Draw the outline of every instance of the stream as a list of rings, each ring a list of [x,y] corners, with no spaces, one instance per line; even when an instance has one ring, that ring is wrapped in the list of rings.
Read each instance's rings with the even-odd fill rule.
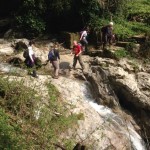
[[[131,122],[130,121],[126,121],[123,117],[115,113],[109,108],[102,105],[98,105],[93,98],[91,92],[93,91],[90,87],[90,83],[86,81],[80,81],[74,78],[73,79],[64,77],[61,76],[59,79],[52,79],[51,81],[58,89],[62,94],[63,99],[64,99],[69,103],[76,106],[76,108],[72,110],[75,114],[86,109],[86,111],[90,111],[91,115],[93,113],[97,113],[98,115],[102,120],[102,122],[106,125],[104,126],[110,127],[111,125],[111,129],[115,130],[115,132],[120,134],[124,138],[128,139],[131,150],[146,150],[146,148],[144,142],[140,136],[135,130]],[[6,64],[0,64],[0,71],[4,73],[14,72],[21,73],[21,71],[19,68],[13,67],[12,66],[5,63]],[[87,135],[81,136],[82,138],[86,139]],[[92,124],[94,125],[94,118],[90,119],[93,120]],[[97,147],[96,150],[100,149],[100,147]],[[82,124],[82,129],[84,126],[84,124]],[[81,107],[80,109],[78,108]],[[93,116],[95,117],[96,115]]]
[[[100,105],[98,105],[92,97],[91,92],[92,92],[89,87],[90,87],[90,83],[89,83],[86,81],[78,81],[75,79],[71,79],[62,77],[58,80],[54,82],[55,85],[63,95],[64,98],[72,104],[77,104],[78,101],[82,101],[89,105],[92,108],[100,115],[105,123],[108,124],[111,122],[112,126],[120,133],[127,138],[128,138],[131,143],[131,149],[138,150],[146,150],[146,148],[144,142],[140,136],[135,130],[132,124],[131,123],[126,121],[125,119],[118,115],[112,112],[112,110],[107,107]]]

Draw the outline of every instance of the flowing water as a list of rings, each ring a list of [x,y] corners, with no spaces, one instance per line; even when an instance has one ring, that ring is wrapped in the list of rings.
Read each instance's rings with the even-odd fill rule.
[[[8,73],[13,74],[23,76],[28,73],[27,72],[27,71],[20,68],[15,67],[7,63],[0,63],[0,71],[1,73],[5,73],[10,74]]]
[[[98,105],[92,97],[91,93],[92,91],[93,90],[89,88],[90,83],[83,81],[77,81],[76,79],[72,79],[63,77],[61,77],[57,80],[52,80],[52,82],[59,90],[62,93],[63,97],[64,98],[72,104],[76,104],[77,102],[81,101],[91,106],[102,118],[107,125],[108,119],[109,121],[108,125],[109,124],[111,119],[111,123],[117,131],[123,135],[121,136],[126,136],[130,141],[131,146],[131,150],[146,150],[144,143],[142,139],[138,133],[135,130],[132,124],[128,121],[128,122],[122,117],[116,114],[110,109],[104,106],[100,105]],[[0,64],[0,71],[7,73],[17,71],[21,72],[20,69],[13,67],[7,64]]]
[[[89,87],[89,83],[87,82],[82,82],[75,80],[61,77],[61,78],[54,83],[61,92],[65,98],[66,99],[70,101],[70,103],[75,104],[80,100],[80,101],[84,101],[90,105],[103,119],[107,124],[108,119],[110,124],[110,119],[112,124],[118,131],[118,132],[122,133],[122,136],[126,136],[130,141],[131,147],[131,149],[138,150],[146,150],[144,143],[142,139],[138,133],[135,130],[133,126],[130,122],[124,121],[126,120],[122,117],[112,112],[112,110],[107,107],[100,105],[97,104],[92,97],[91,93],[92,91]]]

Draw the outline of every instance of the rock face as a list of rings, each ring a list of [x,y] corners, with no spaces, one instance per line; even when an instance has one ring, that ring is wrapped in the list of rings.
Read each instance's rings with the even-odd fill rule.
[[[137,124],[131,119],[127,122],[121,119],[118,115],[114,115],[110,110],[105,108],[106,107],[101,107],[92,101],[88,101],[90,96],[94,100],[99,104],[107,105],[111,108],[116,109],[120,106],[120,104],[124,107],[129,109],[136,117],[138,124],[141,120],[141,128],[144,124],[143,132],[150,136],[150,134],[148,130],[150,126],[149,118],[150,108],[149,92],[150,86],[149,69],[142,66],[135,62],[123,59],[120,61],[116,61],[112,59],[104,58],[99,58],[97,57],[93,59],[87,56],[83,55],[83,60],[85,64],[85,69],[82,73],[81,67],[78,63],[76,67],[78,69],[69,72],[69,68],[73,61],[73,56],[69,55],[61,55],[60,71],[67,76],[65,77],[61,77],[57,80],[53,79],[49,76],[48,77],[40,75],[38,79],[30,79],[26,76],[27,72],[23,72],[22,70],[18,70],[18,75],[21,71],[23,74],[21,78],[15,77],[18,79],[22,79],[26,80],[26,84],[32,83],[30,80],[34,81],[36,85],[37,83],[42,85],[46,82],[51,81],[59,90],[61,92],[65,102],[75,106],[74,108],[70,108],[70,113],[83,113],[84,119],[78,121],[77,127],[73,129],[71,127],[67,134],[61,135],[62,136],[66,136],[67,139],[74,138],[76,142],[81,142],[85,145],[92,145],[91,150],[105,149],[118,150],[122,149],[127,150],[131,148],[130,141],[128,137],[126,127],[127,123],[129,128],[133,129],[133,124]],[[34,47],[35,53],[41,60],[43,64],[47,59],[48,49],[42,48]],[[92,91],[93,97],[89,94],[87,90],[85,94],[85,85],[80,82],[74,81],[74,79],[69,79],[72,77],[76,77],[84,79],[83,73],[86,78],[91,84],[90,91]],[[17,58],[16,61],[23,62],[24,60],[22,52],[18,54],[14,53],[13,52],[13,56],[9,56],[7,57]],[[13,66],[8,66],[8,64],[1,64],[1,70],[6,73],[11,71]],[[0,45],[3,49],[11,46],[11,44],[6,43]],[[27,45],[28,40],[23,42],[18,39],[15,43],[25,43],[22,45]],[[43,88],[46,90],[44,87],[39,87],[40,91]],[[95,105],[99,109],[97,110],[95,109]],[[140,129],[137,127],[138,131]],[[0,55],[3,57],[3,54]],[[51,68],[47,68],[48,70]]]
[[[119,62],[109,59],[97,58],[91,63],[93,64],[92,69],[95,68],[92,74],[95,74],[95,69],[97,72],[97,83],[99,83],[100,77],[105,75],[106,76],[107,76],[109,81],[108,81],[112,88],[123,97],[123,98],[132,103],[137,107],[148,110],[150,110],[150,98],[149,100],[150,94],[149,90],[150,88],[150,74],[141,70],[144,70],[138,63],[135,69],[135,64],[132,64],[133,62],[125,60],[124,61],[122,60]],[[137,69],[140,71],[136,73],[135,74],[134,70]]]
[[[98,102],[101,104],[105,104],[110,107],[116,105],[114,97],[112,98],[111,99],[110,93],[111,89],[110,91],[108,87],[109,85],[114,92],[118,99],[117,104],[119,103],[124,107],[129,110],[137,117],[137,121],[141,123],[141,126],[144,126],[143,131],[146,127],[147,130],[145,131],[147,135],[150,135],[149,129],[150,127],[149,115],[150,111],[150,75],[142,65],[137,62],[129,60],[123,59],[119,61],[115,61],[111,59],[101,58],[96,57],[91,63],[91,71],[87,76],[89,80],[92,84],[92,88],[94,89],[94,95],[98,98],[99,96],[100,100]],[[141,122],[138,120],[142,120]]]
[[[130,122],[124,122],[120,117],[115,114],[114,114],[106,107],[100,106],[93,102],[91,97],[90,92],[88,88],[86,90],[86,85],[80,81],[80,82],[76,81],[73,79],[60,77],[59,80],[52,80],[52,82],[58,89],[62,94],[63,99],[70,105],[74,105],[74,107],[70,109],[70,113],[83,113],[84,119],[79,120],[77,125],[74,129],[73,127],[69,129],[67,133],[62,134],[61,136],[65,137],[68,139],[74,139],[78,142],[89,147],[89,150],[99,150],[97,149],[105,150],[103,149],[119,150],[123,149],[126,150],[131,148],[132,146],[131,147],[127,134],[126,136],[127,131],[125,131],[126,127],[125,126]]]

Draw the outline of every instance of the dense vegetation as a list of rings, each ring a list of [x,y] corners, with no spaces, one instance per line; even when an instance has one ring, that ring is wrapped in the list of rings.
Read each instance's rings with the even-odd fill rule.
[[[115,25],[116,32],[119,36],[119,38],[123,39],[127,37],[136,33],[147,32],[149,28],[150,22],[149,23],[150,17],[150,1],[146,0],[110,0],[77,0],[26,0],[20,1],[22,0],[15,0],[11,2],[7,0],[2,0],[0,3],[0,7],[1,17],[8,17],[15,18],[11,24],[12,28],[23,31],[26,35],[30,36],[34,35],[38,35],[48,31],[50,32],[55,31],[53,32],[65,30],[70,31],[80,31],[83,27],[87,26],[91,27],[92,31],[99,31],[103,24],[107,24],[110,20],[114,21]],[[8,7],[8,3],[10,4]]]
[[[65,130],[69,128],[69,126],[73,126],[77,121],[79,119],[83,118],[82,114],[76,115],[72,114],[66,109],[67,105],[61,101],[59,92],[57,90],[52,84],[48,83],[47,82],[48,94],[46,105],[44,102],[41,104],[42,95],[37,94],[37,91],[28,87],[24,86],[24,80],[20,81],[9,81],[9,77],[4,79],[1,75],[0,84],[0,142],[0,149],[10,150],[33,149],[46,149],[55,150],[57,147],[62,146],[67,149],[72,149],[74,144],[75,144],[73,140],[69,139],[70,140],[59,138],[61,134],[65,132]]]
[[[99,32],[101,27],[111,21],[113,21],[115,26],[115,32],[120,40],[124,41],[133,35],[146,33],[150,37],[150,1],[148,0],[75,0],[12,0],[14,1],[6,0],[0,0],[0,19],[11,18],[10,23],[5,30],[5,32],[10,28],[17,32],[23,32],[25,36],[32,37],[47,33],[62,31],[80,31],[83,27],[88,26],[91,28],[92,33]],[[58,136],[69,126],[73,125],[82,115],[68,115],[68,113],[60,102],[59,97],[59,93],[54,86],[49,83],[47,86],[49,91],[48,103],[45,107],[41,108],[42,113],[40,118],[36,120],[35,113],[39,108],[37,104],[40,102],[41,98],[35,90],[25,87],[22,82],[10,82],[2,77],[1,76],[0,83],[0,149],[10,149],[14,150],[27,149],[49,149],[55,149],[58,143]],[[150,58],[150,39],[149,38],[142,47],[141,55]],[[130,54],[126,51],[121,49],[115,53],[116,57],[122,58]],[[73,141],[61,140],[66,149],[72,149],[72,145]],[[132,42],[127,48],[133,48]],[[0,30],[1,32],[1,25]]]

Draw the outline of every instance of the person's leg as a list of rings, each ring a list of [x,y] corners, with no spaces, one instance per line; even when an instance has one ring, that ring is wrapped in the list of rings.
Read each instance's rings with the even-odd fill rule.
[[[81,53],[78,57],[79,62],[83,70],[84,70],[85,67],[83,63]]]
[[[57,61],[53,61],[54,66],[55,70],[54,74],[56,78],[57,76],[58,78],[59,72],[59,62]]]
[[[112,36],[110,35],[108,37],[108,41],[110,47],[112,44]]]
[[[85,52],[87,55],[88,51],[88,42],[85,38],[83,41],[85,49]]]
[[[104,50],[106,46],[107,42],[107,36],[108,35],[104,34],[102,36],[102,42],[103,44],[102,49]]]
[[[39,77],[37,75],[35,63],[32,68],[33,76],[33,77],[37,77],[35,78]]]
[[[74,70],[75,69],[77,62],[77,58],[74,54],[73,65]]]
[[[33,70],[33,77],[38,77],[36,71],[37,70]]]
[[[55,77],[56,67],[55,62],[53,61],[51,61],[51,63],[54,69],[54,75]]]

